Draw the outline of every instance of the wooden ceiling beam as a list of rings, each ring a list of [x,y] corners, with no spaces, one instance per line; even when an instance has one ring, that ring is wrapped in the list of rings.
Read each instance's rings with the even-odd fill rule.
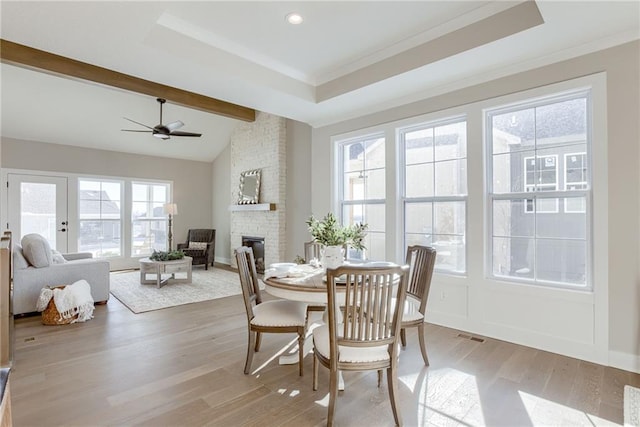
[[[184,90],[143,79],[40,50],[5,40],[0,38],[0,60],[4,63],[33,69],[68,78],[88,81],[159,98],[163,98],[175,104],[223,116],[248,122],[255,121],[255,110],[249,108]]]

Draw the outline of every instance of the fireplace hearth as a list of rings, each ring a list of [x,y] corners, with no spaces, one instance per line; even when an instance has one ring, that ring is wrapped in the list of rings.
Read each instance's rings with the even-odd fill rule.
[[[242,246],[244,246],[252,248],[255,260],[256,265],[256,269],[258,273],[263,274],[265,270],[265,252],[264,248],[265,244],[265,239],[262,237],[242,236]]]

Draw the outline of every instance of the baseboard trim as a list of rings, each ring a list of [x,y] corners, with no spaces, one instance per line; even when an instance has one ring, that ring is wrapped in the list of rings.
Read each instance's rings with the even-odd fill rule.
[[[230,258],[218,257],[217,255],[214,260],[214,262],[222,264],[231,265],[231,261]]]
[[[640,357],[639,355],[609,350],[609,366],[640,374]]]

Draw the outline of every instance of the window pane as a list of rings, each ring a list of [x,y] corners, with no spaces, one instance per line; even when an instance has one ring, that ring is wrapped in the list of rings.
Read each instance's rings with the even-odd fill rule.
[[[370,204],[365,206],[365,215],[364,219],[368,226],[368,231],[380,232],[384,232],[385,228],[385,204]]]
[[[384,138],[376,138],[364,142],[365,151],[364,156],[364,168],[367,170],[372,169],[385,168],[385,155]]]
[[[80,219],[99,219],[101,216],[100,205],[101,201],[88,200],[84,200],[80,199],[79,202],[79,215]]]
[[[441,270],[457,272],[464,272],[465,268],[465,242],[461,236],[438,235],[434,235],[432,244],[431,245],[436,251],[436,267]]]
[[[365,255],[364,259],[378,261],[386,261],[385,250],[386,241],[384,233],[369,232],[365,239],[365,245],[367,249],[365,251]]]
[[[147,218],[151,216],[150,213],[150,204],[145,202],[136,202],[132,203],[132,216],[134,219],[139,218]]]
[[[435,187],[436,196],[463,195],[467,193],[466,182],[467,182],[466,169],[466,160],[452,160],[435,163]]]
[[[576,197],[568,197],[564,199],[565,211],[567,213],[571,213],[584,214],[586,211],[586,198],[581,196]],[[586,216],[583,216],[585,221],[586,223]]]
[[[433,128],[426,128],[428,129],[423,129],[404,133],[405,157],[405,161],[406,165],[429,162],[433,162],[434,158],[433,147],[434,132]]]
[[[94,191],[99,192],[101,187],[99,181],[81,180],[79,182],[79,187],[82,198],[82,193],[85,191]]]
[[[502,154],[493,156],[492,177],[493,192],[497,194],[502,194],[512,192],[526,192],[524,183],[527,176],[525,170],[525,159],[532,158],[527,164],[527,171],[530,166],[534,170],[535,166],[529,164],[535,156],[535,152],[530,151],[526,152],[521,152]],[[534,184],[534,171],[530,173],[531,180],[527,179],[527,183]]]
[[[385,183],[386,175],[384,169],[366,170],[364,181],[365,199],[385,199]]]
[[[466,158],[466,121],[435,127],[435,161],[441,160]]]
[[[528,108],[514,111],[492,116],[492,152],[496,154],[510,152],[524,149],[528,146],[532,146],[535,136],[535,128],[534,109]]]
[[[544,238],[586,239],[586,213],[581,213],[546,215],[540,215],[536,216],[536,236]],[[557,203],[559,199],[550,199]],[[539,199],[538,203],[544,201]]]
[[[344,186],[343,191],[345,200],[360,200],[364,199],[364,175],[360,172],[351,172],[346,174],[343,182]]]
[[[493,240],[492,256],[493,260],[493,273],[498,276],[506,276],[534,279],[534,239],[522,238],[509,238],[495,237]]]
[[[344,172],[356,171],[362,171],[364,168],[364,146],[362,142],[356,142],[358,143],[347,144],[343,146]]]
[[[494,200],[492,212],[493,214],[493,235],[497,237],[533,237],[535,224],[533,215],[529,215],[525,210],[528,201],[521,199],[513,199],[511,200]]]
[[[132,225],[132,255],[144,255],[152,253],[155,250],[166,250],[166,221],[134,221]]]
[[[433,233],[432,226],[432,203],[405,203],[405,231],[408,233],[430,235]]]
[[[134,202],[139,201],[143,201],[147,200],[147,198],[148,186],[144,184],[134,183],[132,185],[132,199]]]
[[[155,202],[159,202],[163,204],[167,202],[167,186],[165,185],[154,185],[153,188],[153,199],[151,199]]]
[[[91,252],[96,257],[108,257],[121,256],[121,235],[120,220],[115,221],[80,221],[80,228],[78,250],[85,252]]]
[[[537,239],[536,262],[537,279],[541,280],[568,283],[573,284],[586,284],[586,241],[551,239]]]
[[[559,212],[559,198],[544,198],[540,197],[535,200],[536,213],[541,214],[550,214],[548,213],[554,214]],[[537,217],[540,218],[540,216]]]
[[[120,201],[121,195],[121,184],[119,183],[107,182],[103,182],[102,184],[103,200]],[[107,195],[105,200],[104,195]]]
[[[465,202],[434,202],[434,234],[443,234],[456,235],[460,236],[464,235],[465,225]]]
[[[429,163],[427,164],[420,164],[407,166],[405,174],[405,193],[406,197],[433,197],[434,186],[433,163]]]
[[[586,141],[586,98],[578,98],[549,104],[540,106],[536,108],[536,137],[538,148],[548,144],[562,144],[573,143],[577,141]]]
[[[432,246],[433,242],[431,234],[420,234],[406,233],[405,240],[406,246],[417,245]]]

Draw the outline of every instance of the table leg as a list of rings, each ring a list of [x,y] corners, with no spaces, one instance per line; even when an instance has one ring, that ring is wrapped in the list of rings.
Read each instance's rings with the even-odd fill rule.
[[[311,323],[307,331],[307,335],[305,338],[303,350],[305,356],[310,353],[313,349],[313,343],[312,332],[314,328],[323,324],[323,322],[319,320]],[[279,364],[284,365],[297,364],[299,360],[298,351],[298,345],[296,344],[293,348],[288,354],[284,354],[279,357]],[[338,371],[338,390],[343,391],[345,390],[345,385],[342,373],[342,371]],[[323,320],[325,316],[323,313]]]

